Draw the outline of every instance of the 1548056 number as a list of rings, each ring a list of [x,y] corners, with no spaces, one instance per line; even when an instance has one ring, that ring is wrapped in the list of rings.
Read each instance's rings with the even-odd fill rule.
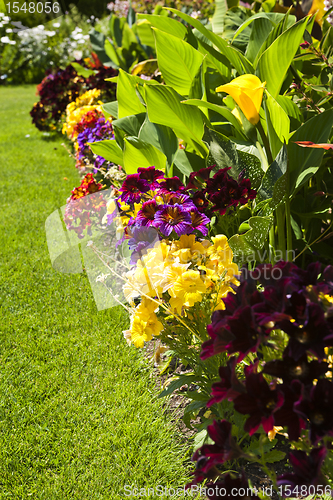
[[[31,13],[31,14],[35,13],[42,14],[40,13],[52,14],[50,13],[56,14],[60,13],[60,4],[57,2],[46,1],[45,3],[41,2],[25,2],[20,6],[20,2],[10,2],[6,4],[7,9],[9,14],[18,13],[20,12]]]

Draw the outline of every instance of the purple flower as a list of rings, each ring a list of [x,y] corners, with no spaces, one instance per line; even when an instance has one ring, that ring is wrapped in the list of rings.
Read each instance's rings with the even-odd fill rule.
[[[152,227],[140,226],[142,227],[132,226],[130,230],[132,237],[128,241],[129,248],[131,252],[130,264],[134,264],[145,254],[147,249],[153,248],[156,242],[159,241],[159,236],[157,230]]]
[[[306,452],[298,450],[291,451],[289,455],[289,460],[295,473],[287,473],[277,478],[277,485],[281,490],[284,497],[294,496],[292,492],[297,486],[324,485],[326,482],[321,470],[322,465],[327,453],[326,447],[314,448],[307,456]],[[305,492],[302,488],[302,495],[307,496],[311,493],[311,489]]]
[[[164,205],[161,209],[156,212],[154,221],[153,226],[159,229],[163,235],[169,236],[172,232],[174,230],[179,237],[183,234],[187,234],[188,230],[191,226],[191,216],[187,211],[183,209],[181,205],[176,204],[174,205]]]
[[[151,188],[146,180],[140,178],[140,174],[131,174],[133,175],[128,175],[123,183],[121,188],[118,190],[122,193],[120,198],[123,202],[132,204],[140,202],[142,193],[146,193]]]
[[[138,213],[136,217],[136,221],[145,226],[151,226],[155,218],[155,215],[158,210],[156,203],[157,202],[153,199],[143,203],[141,210]]]
[[[193,232],[193,230],[197,230],[201,232],[204,236],[208,236],[208,227],[207,227],[210,222],[210,219],[205,215],[201,213],[196,209],[195,210],[191,210],[191,220],[192,218],[191,226],[191,230],[188,232]]]

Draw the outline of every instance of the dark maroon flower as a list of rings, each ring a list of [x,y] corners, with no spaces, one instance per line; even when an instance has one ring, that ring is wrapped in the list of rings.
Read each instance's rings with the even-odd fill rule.
[[[205,212],[207,209],[209,205],[209,204],[205,196],[205,193],[202,191],[198,191],[192,196],[192,200],[194,204],[200,212]]]
[[[313,380],[317,379],[328,371],[328,363],[324,362],[320,362],[317,360],[312,360],[309,364],[306,353],[304,354],[297,360],[289,356],[285,350],[282,360],[275,360],[266,363],[263,369],[263,372],[272,376],[280,378],[285,382],[288,383],[295,379],[299,380],[306,385],[312,385]]]
[[[254,497],[253,492],[245,476],[244,471],[242,471],[242,475],[239,477],[233,477],[230,473],[224,474],[220,480],[214,483],[207,483],[205,486],[206,490],[205,490],[207,498],[210,500],[219,500],[222,498],[231,498],[237,500],[253,500]]]
[[[278,385],[278,389],[283,393],[284,399],[283,406],[274,413],[275,426],[286,426],[288,429],[288,436],[291,441],[297,441],[300,435],[301,430],[306,428],[306,422],[294,411],[294,404],[302,398],[303,388],[302,384],[297,380],[293,380],[291,383]]]
[[[227,366],[221,366],[219,369],[219,374],[221,381],[212,384],[211,393],[213,397],[207,402],[207,407],[211,407],[213,404],[218,403],[227,398],[230,401],[236,398],[240,394],[245,392],[245,388],[243,384],[238,380],[235,370],[237,363],[237,357],[232,357],[228,359]]]
[[[138,172],[140,176],[141,179],[145,180],[150,184],[152,189],[158,188],[161,185],[156,180],[164,177],[164,173],[160,170],[156,170],[155,166],[145,167],[140,167],[138,168]]]
[[[233,401],[235,410],[242,414],[248,414],[250,415],[244,426],[244,430],[251,435],[253,435],[262,423],[262,425],[266,433],[273,429],[275,421],[274,420],[274,414],[278,409],[282,407],[284,399],[282,391],[276,390],[272,390],[263,377],[262,373],[250,373],[246,378],[245,387],[246,385],[246,394],[241,394]]]
[[[193,202],[189,196],[183,192],[179,193],[168,192],[166,198],[167,196],[167,204],[172,205],[178,204],[182,206],[184,209],[191,210],[195,209],[195,206]],[[164,199],[166,197],[165,196],[166,192],[164,195]]]
[[[294,406],[295,412],[303,418],[309,420],[310,428],[310,440],[315,444],[326,435],[333,436],[333,413],[332,409],[333,405],[333,383],[326,379],[319,379],[316,385],[312,387],[309,397],[298,402]]]
[[[127,176],[122,186],[119,190],[122,193],[120,198],[123,202],[132,204],[140,202],[142,193],[146,193],[151,188],[146,180],[140,178],[140,174],[132,174]]]
[[[191,227],[191,217],[189,212],[183,209],[181,205],[176,204],[174,205],[164,205],[161,209],[157,211],[155,215],[155,219],[153,223],[154,227],[158,228],[163,235],[169,236],[173,230],[180,236],[183,234],[187,234],[188,231]]]
[[[238,182],[228,175],[227,171],[230,170],[230,166],[229,168],[220,169],[212,178],[207,180],[207,185],[205,190],[208,200],[213,204],[212,211],[219,211],[220,215],[224,215],[229,207],[235,207],[239,204],[244,204],[256,197],[256,191],[250,188],[251,184],[249,179],[244,179]]]
[[[185,190],[185,187],[178,177],[174,176],[176,177],[167,178],[159,184],[160,191],[163,192],[180,192]]]
[[[262,339],[260,327],[255,324],[252,313],[252,310],[250,306],[245,306],[234,314],[234,315],[228,318],[227,323],[227,328],[234,338],[226,345],[226,349],[229,354],[233,354],[239,351],[238,362],[239,362],[250,352],[256,352],[257,349]]]
[[[191,172],[190,176],[189,177],[189,181],[186,187],[186,190],[193,189],[197,189],[202,187],[203,182],[205,182],[209,179],[210,175],[211,172],[214,167],[212,166],[210,167],[204,168],[199,170],[195,172]]]
[[[307,306],[302,323],[285,319],[276,323],[276,327],[281,329],[289,335],[290,339],[289,343],[287,347],[289,356],[297,360],[308,351],[309,351],[322,360],[325,356],[324,348],[333,345],[333,331],[326,320],[324,311],[318,304],[310,303]]]
[[[192,485],[202,481],[208,477],[212,479],[218,475],[218,471],[215,468],[216,465],[221,464],[229,460],[238,458],[242,455],[242,451],[235,442],[231,434],[232,424],[225,420],[218,421],[214,420],[212,424],[207,427],[208,435],[215,443],[204,445],[195,452],[191,460],[197,462],[196,468],[192,482],[187,485],[187,489]]]
[[[136,220],[141,224],[145,226],[149,226],[153,223],[155,216],[155,215],[159,208],[157,207],[156,202],[154,199],[143,203],[141,210],[137,213]]]
[[[277,478],[277,485],[281,490],[282,496],[287,497],[294,496],[292,490],[298,486],[323,485],[327,483],[321,471],[321,467],[328,451],[323,447],[313,449],[308,456],[305,451],[296,450],[289,453],[289,460],[295,473],[287,473]],[[311,488],[306,492],[302,487],[302,496],[308,496],[311,492]]]

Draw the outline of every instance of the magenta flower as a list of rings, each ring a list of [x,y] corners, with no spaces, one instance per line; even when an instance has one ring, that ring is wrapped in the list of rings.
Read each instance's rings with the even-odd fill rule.
[[[127,176],[122,186],[119,191],[122,193],[120,198],[123,202],[132,204],[140,202],[142,193],[146,193],[151,188],[146,180],[140,178],[140,174],[133,174]]]
[[[140,176],[140,179],[146,180],[150,185],[152,189],[158,188],[160,185],[158,181],[156,180],[164,177],[164,173],[160,170],[156,170],[155,166],[145,167],[140,167],[138,168],[138,172]]]
[[[164,205],[161,209],[156,212],[154,221],[153,226],[159,229],[164,236],[168,236],[172,233],[173,229],[179,237],[183,234],[187,234],[189,229],[191,228],[191,216],[187,211],[183,209],[181,205],[176,204],[174,205]]]

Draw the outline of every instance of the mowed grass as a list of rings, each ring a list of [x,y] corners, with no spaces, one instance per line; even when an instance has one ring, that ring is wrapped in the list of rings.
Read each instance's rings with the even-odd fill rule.
[[[121,332],[128,326],[128,318],[121,308],[97,311],[86,275],[60,274],[52,269],[49,259],[44,226],[47,216],[64,204],[71,190],[79,182],[73,161],[61,145],[63,138],[45,138],[31,123],[29,112],[36,98],[33,85],[0,89],[0,165],[1,171],[0,194],[1,205],[0,234],[0,499],[81,499],[102,499],[115,500],[127,498],[123,489],[126,484],[141,487],[181,487],[187,482],[187,472],[183,466],[185,450],[175,429],[163,415],[162,402],[157,396],[150,370],[141,352],[126,345]]]

